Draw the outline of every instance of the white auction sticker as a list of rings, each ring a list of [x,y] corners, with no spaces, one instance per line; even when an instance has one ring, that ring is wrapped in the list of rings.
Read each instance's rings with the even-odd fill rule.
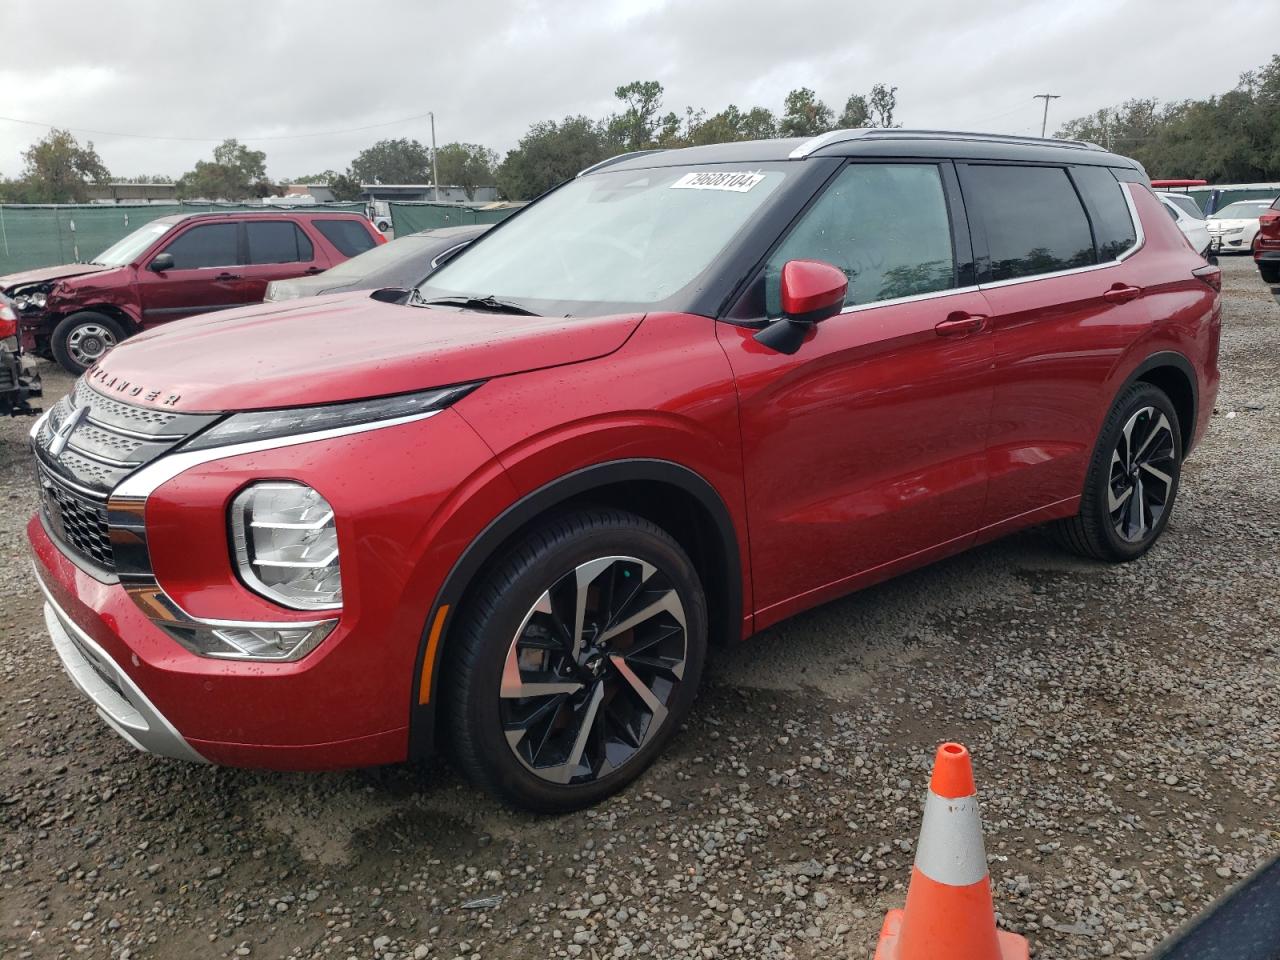
[[[746,193],[766,178],[765,174],[745,172],[713,172],[703,171],[689,173],[683,176],[672,184],[670,188],[679,189],[717,190]]]

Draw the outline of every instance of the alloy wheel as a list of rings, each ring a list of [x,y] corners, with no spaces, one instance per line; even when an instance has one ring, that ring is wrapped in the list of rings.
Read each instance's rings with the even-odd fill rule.
[[[1138,543],[1147,538],[1158,524],[1173,494],[1176,471],[1175,440],[1170,422],[1164,413],[1151,406],[1144,406],[1128,419],[1112,454],[1108,491],[1108,508],[1112,524],[1118,536],[1127,543]]]
[[[116,345],[116,337],[112,331],[97,323],[86,323],[76,326],[67,336],[67,352],[80,366],[89,367]]]
[[[654,565],[630,556],[609,556],[585,562],[557,579],[527,613],[507,652],[501,682],[500,715],[508,745],[523,766],[541,779],[563,786],[595,781],[628,763],[664,726],[672,698],[684,676],[687,647],[685,610],[671,579]]]

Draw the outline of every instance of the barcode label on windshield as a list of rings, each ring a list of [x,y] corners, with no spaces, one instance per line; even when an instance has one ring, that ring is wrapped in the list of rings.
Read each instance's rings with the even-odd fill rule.
[[[704,172],[687,173],[672,184],[670,188],[679,189],[717,190],[736,192],[748,192],[765,178],[765,174],[744,172]]]

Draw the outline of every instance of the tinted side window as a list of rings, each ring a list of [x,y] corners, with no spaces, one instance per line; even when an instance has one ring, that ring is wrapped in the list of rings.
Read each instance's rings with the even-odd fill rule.
[[[1003,165],[962,165],[960,169],[967,210],[971,217],[979,217],[985,229],[993,280],[997,281],[1058,271],[1093,264],[1096,260],[1090,226],[1078,196],[1064,169],[1055,167],[1030,167]]]
[[[1109,169],[1103,167],[1079,166],[1072,169],[1072,176],[1089,211],[1097,247],[1099,263],[1115,260],[1136,243],[1136,234],[1131,214],[1122,188]]]
[[[174,269],[189,269],[235,265],[239,263],[238,246],[239,225],[235,223],[219,223],[197,226],[180,235],[163,250],[172,255],[175,263]]]
[[[938,168],[932,164],[901,164],[855,163],[846,168],[811,208],[771,257],[765,272],[767,312],[773,317],[780,313],[779,278],[783,264],[792,259],[812,259],[827,262],[841,269],[849,279],[845,305],[863,304],[949,289],[955,286],[953,249],[946,201]]]
[[[248,221],[246,225],[248,249],[248,263],[253,264],[267,264],[309,261],[313,258],[313,247],[310,241],[294,223],[286,221],[268,221],[258,222]]]
[[[323,236],[330,242],[345,256],[352,257],[371,249],[375,244],[375,240],[362,223],[352,220],[317,220],[312,222]]]

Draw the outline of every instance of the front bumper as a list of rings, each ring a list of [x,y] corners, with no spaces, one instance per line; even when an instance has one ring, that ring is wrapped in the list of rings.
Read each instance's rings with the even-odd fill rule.
[[[190,745],[110,655],[73,621],[57,602],[37,570],[36,579],[45,598],[44,619],[55,649],[68,675],[79,690],[93,702],[99,714],[117,733],[138,750],[172,758],[197,762],[207,762]]]
[[[81,660],[98,664],[121,691],[134,690],[142,697],[120,695],[125,707],[95,686],[87,691],[117,730],[147,749],[153,748],[133,731],[138,721],[127,710],[164,719],[146,727],[171,731],[199,756],[217,764],[278,769],[330,769],[394,763],[408,757],[410,716],[435,707],[418,694],[420,674],[416,667],[428,606],[460,550],[502,506],[470,497],[436,517],[474,471],[508,503],[510,483],[491,463],[492,453],[461,418],[447,412],[427,420],[288,447],[266,448],[184,467],[150,491],[145,502],[145,541],[152,572],[168,603],[160,607],[136,579],[79,565],[36,515],[26,527],[36,571],[63,634],[90,638],[70,660],[84,677]],[[262,478],[297,480],[322,490],[338,514],[344,597],[338,625],[317,648],[296,661],[250,661],[207,658],[190,652],[162,627],[173,608],[205,621],[295,621],[298,616],[249,591],[237,578],[228,554],[226,505],[239,489]],[[110,513],[117,564],[132,539],[122,514]],[[431,470],[423,470],[424,451],[434,451]],[[452,532],[453,522],[464,525],[465,535]]]

